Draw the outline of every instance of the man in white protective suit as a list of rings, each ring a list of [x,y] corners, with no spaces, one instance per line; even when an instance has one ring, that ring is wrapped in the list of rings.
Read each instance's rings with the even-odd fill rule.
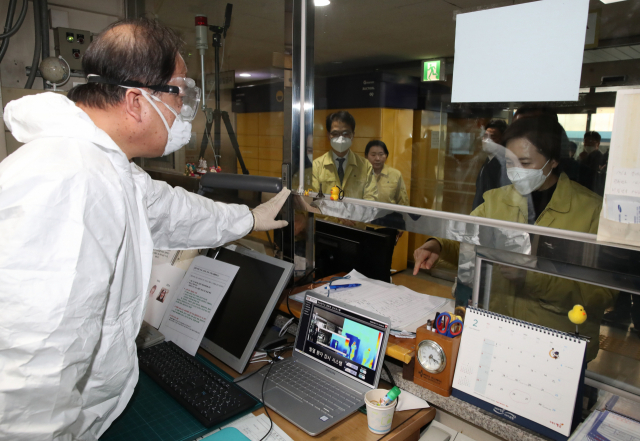
[[[263,231],[286,226],[287,222],[274,220],[289,193],[287,189],[251,212],[247,206],[218,203],[151,178],[131,161],[135,157],[156,157],[173,152],[187,143],[201,92],[186,75],[186,65],[179,53],[181,42],[174,32],[152,20],[138,19],[114,23],[91,43],[82,63],[89,82],[74,88],[67,96],[45,92],[8,103],[3,118],[16,139],[26,144],[0,163],[0,440],[93,440],[98,438],[122,412],[131,396],[138,379],[135,339],[144,315],[153,249],[189,249],[213,247],[238,239],[253,230]]]

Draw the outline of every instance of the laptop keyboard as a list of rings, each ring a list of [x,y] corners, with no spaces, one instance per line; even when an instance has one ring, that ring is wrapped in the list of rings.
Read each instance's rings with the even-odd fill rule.
[[[362,404],[363,399],[352,393],[345,387],[339,387],[334,383],[324,380],[322,376],[313,372],[312,370],[301,367],[298,363],[288,363],[278,364],[274,365],[271,372],[268,377],[268,380],[276,384],[276,386],[323,412],[332,419],[337,413],[342,412],[351,407]],[[260,373],[264,377],[266,372]]]

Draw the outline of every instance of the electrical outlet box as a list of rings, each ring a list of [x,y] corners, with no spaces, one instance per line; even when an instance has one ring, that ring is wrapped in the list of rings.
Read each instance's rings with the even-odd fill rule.
[[[54,29],[55,52],[56,56],[62,56],[69,64],[72,71],[82,71],[82,59],[87,48],[91,40],[91,31],[75,29],[59,27]]]

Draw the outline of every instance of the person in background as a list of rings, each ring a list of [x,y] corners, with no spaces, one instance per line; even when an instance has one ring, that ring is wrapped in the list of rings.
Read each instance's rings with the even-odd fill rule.
[[[486,192],[484,196],[485,202],[472,212],[473,216],[530,224],[595,234],[598,228],[599,217],[602,206],[602,198],[579,184],[570,180],[566,174],[558,172],[561,150],[566,134],[563,128],[554,118],[544,115],[517,119],[505,132],[503,141],[507,148],[506,155],[507,173],[513,184]],[[613,304],[616,294],[611,290],[544,274],[499,265],[499,271],[493,270],[491,291],[490,310],[505,315],[566,332],[575,332],[575,327],[567,319],[567,313],[576,304],[584,305],[589,317],[579,330],[591,338],[587,351],[587,361],[594,359],[598,351],[599,327],[605,310]],[[434,237],[414,251],[414,275],[422,268],[430,269],[440,258],[454,265],[458,265],[460,242]]]
[[[568,152],[569,156],[565,158],[561,158],[561,165],[562,169],[572,181],[580,182],[581,166],[577,161],[575,156],[577,149],[577,143],[570,141],[569,146]]]
[[[533,117],[537,117],[546,115],[554,119],[558,123],[558,116],[556,112],[552,109],[545,106],[525,105],[517,109],[514,114],[513,121],[516,121],[521,118]]]
[[[312,173],[312,190],[317,192],[321,189],[324,194],[330,193],[332,187],[339,186],[344,192],[344,196],[359,199],[378,200],[378,192],[375,180],[373,176],[373,169],[369,161],[352,152],[351,147],[355,132],[356,123],[354,118],[348,111],[339,111],[330,114],[326,120],[327,135],[331,146],[331,151],[313,160]]]
[[[372,164],[374,178],[377,184],[378,194],[378,201],[381,202],[403,205],[409,205],[409,200],[401,172],[385,164],[389,154],[386,143],[378,140],[372,140],[367,145],[365,149],[365,157]]]
[[[569,158],[575,160],[573,161],[577,161],[577,159],[575,157],[575,155],[577,151],[577,144],[574,142],[570,142],[569,145]]]
[[[589,170],[599,171],[601,166],[603,165],[604,155],[600,150],[601,135],[595,131],[589,131],[585,133],[583,140],[584,150],[581,154],[581,161]]]
[[[487,191],[507,185],[511,184],[506,173],[505,158],[504,148],[502,144],[502,138],[507,128],[507,124],[504,120],[494,119],[489,122],[486,126],[482,141],[482,149],[488,156],[478,174],[476,181],[476,190],[472,209],[475,209],[484,202],[483,194]]]
[[[585,133],[583,140],[584,150],[579,156],[579,161],[581,168],[580,178],[579,182],[583,185],[601,196],[604,194],[604,189],[606,178],[606,167],[603,167],[608,159],[600,150],[601,135],[595,131],[589,131]]]

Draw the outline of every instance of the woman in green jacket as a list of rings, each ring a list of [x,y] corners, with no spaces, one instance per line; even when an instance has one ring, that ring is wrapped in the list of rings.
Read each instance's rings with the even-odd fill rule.
[[[577,183],[570,180],[566,174],[558,171],[562,142],[567,139],[565,131],[559,123],[552,118],[542,116],[516,120],[505,132],[503,142],[506,146],[507,175],[513,184],[485,192],[484,203],[476,208],[470,215],[475,216],[596,234],[603,201],[599,196]],[[566,316],[576,303],[583,305],[589,318],[580,328],[581,333],[591,337],[587,352],[587,361],[593,360],[597,355],[600,322],[606,308],[612,305],[616,292],[610,290],[570,280],[500,265],[500,271],[493,271],[490,306],[490,310],[519,319],[567,332],[575,332],[575,327]],[[437,238],[431,238],[414,252],[414,275],[422,268],[430,269],[440,258],[457,266],[460,243],[452,240]]]

